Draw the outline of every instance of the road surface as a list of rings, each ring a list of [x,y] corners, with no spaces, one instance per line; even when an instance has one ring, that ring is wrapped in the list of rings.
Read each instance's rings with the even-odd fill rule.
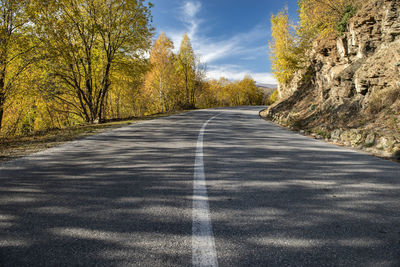
[[[259,118],[258,112],[262,107],[243,107],[239,108],[200,110],[136,124],[70,143],[21,159],[0,165],[0,266],[189,266],[193,265],[232,266],[400,266],[400,165],[289,132]]]

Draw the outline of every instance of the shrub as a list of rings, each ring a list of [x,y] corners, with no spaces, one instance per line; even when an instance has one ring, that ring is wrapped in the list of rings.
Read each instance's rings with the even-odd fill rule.
[[[269,104],[271,104],[275,103],[278,99],[278,90],[276,90],[270,95],[268,100]]]
[[[347,30],[347,26],[350,18],[353,17],[356,12],[356,8],[352,5],[347,5],[345,8],[342,19],[339,21],[336,28],[339,33],[342,34]]]
[[[375,92],[372,93],[369,102],[369,111],[373,114],[377,114],[386,108],[388,108],[398,100],[396,99],[400,99],[400,88],[387,88],[389,89],[385,89]]]

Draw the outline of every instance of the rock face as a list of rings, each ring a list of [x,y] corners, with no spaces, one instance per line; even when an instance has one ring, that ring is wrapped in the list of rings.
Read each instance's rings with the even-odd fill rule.
[[[348,29],[342,36],[320,40],[315,42],[309,56],[310,60],[308,68],[298,72],[290,83],[285,85],[279,85],[278,89],[282,100],[268,110],[267,116],[283,124],[290,125],[295,128],[312,129],[316,128],[331,132],[339,129],[343,132],[347,129],[357,130],[360,134],[355,134],[358,140],[351,143],[357,145],[365,141],[371,146],[371,131],[378,131],[380,127],[382,131],[373,134],[381,135],[389,133],[395,140],[388,150],[396,150],[400,141],[400,43],[400,0],[373,0],[365,4],[349,22]],[[335,131],[335,137],[340,139]]]

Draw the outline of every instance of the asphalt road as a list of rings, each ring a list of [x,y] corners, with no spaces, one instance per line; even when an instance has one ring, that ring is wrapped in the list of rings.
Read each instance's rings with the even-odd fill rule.
[[[205,243],[214,242],[210,248],[215,249],[217,265],[225,266],[400,266],[400,165],[289,132],[259,118],[258,112],[262,107],[243,107],[228,109],[201,110],[136,124],[70,143],[21,159],[0,165],[0,266],[191,266],[194,261],[194,222],[211,227],[208,232],[201,228],[207,237]],[[200,187],[194,190],[194,180],[201,179],[202,169],[207,189]],[[203,133],[200,151],[199,133],[203,126]],[[219,114],[206,125],[206,121]]]

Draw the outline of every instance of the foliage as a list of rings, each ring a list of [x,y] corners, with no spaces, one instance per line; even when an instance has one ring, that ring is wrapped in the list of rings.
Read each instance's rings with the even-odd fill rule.
[[[34,51],[36,47],[35,39],[29,31],[27,15],[26,9],[27,1],[19,0],[0,0],[0,131],[3,125],[3,119],[8,99],[13,97],[18,91],[17,84],[20,80],[20,76],[27,70],[36,59]]]
[[[255,86],[254,82],[249,76],[241,81],[231,82],[225,79],[217,82],[205,81],[205,67],[194,52],[189,38],[185,33],[178,53],[174,54],[172,41],[162,33],[152,46],[153,29],[151,25],[151,4],[144,0],[121,1],[117,0],[58,0],[50,1],[28,0],[0,0],[0,138],[9,138],[20,135],[30,135],[51,129],[64,129],[86,123],[90,124],[115,119],[128,118],[189,108],[202,107],[261,104],[262,96]]]
[[[349,18],[354,15],[361,0],[299,0],[299,31],[301,36],[310,40],[318,36],[322,36],[323,37],[337,32],[339,24],[343,21],[342,27],[346,27]]]
[[[81,117],[88,122],[101,121],[103,116],[105,98],[110,89],[112,72],[117,61],[129,58],[133,59],[149,46],[149,42],[151,35],[151,29],[149,28],[150,14],[148,7],[144,5],[142,0],[126,1],[77,0],[73,1],[61,0],[49,2],[38,3],[36,7],[37,12],[31,17],[37,26],[37,32],[46,48],[48,63],[49,81],[56,84],[63,84],[55,89],[58,90],[49,91],[54,97],[68,105],[69,110],[74,109],[76,115]]]
[[[147,74],[145,78],[143,98],[148,113],[169,111],[195,107],[199,92],[203,89],[204,79],[204,66],[195,54],[192,48],[189,37],[185,33],[178,53],[174,54],[172,50],[174,46],[171,40],[166,37],[163,32],[154,43],[150,56],[151,69]]]
[[[190,40],[186,32],[183,37],[179,51],[177,57],[177,62],[178,72],[182,77],[183,82],[185,90],[185,106],[189,108],[195,106],[195,80],[196,58],[194,52],[192,48]]]
[[[351,17],[355,15],[356,10],[355,6],[351,5],[346,6],[344,13],[342,18],[337,25],[337,30],[341,35],[347,28],[348,22]]]
[[[349,18],[354,15],[359,5],[360,0],[298,0],[299,10],[298,9],[299,18],[299,23],[290,26],[287,8],[275,15],[271,15],[271,22],[272,40],[269,44],[271,54],[272,68],[275,76],[280,84],[285,84],[289,82],[297,70],[302,69],[306,67],[307,57],[312,45],[313,41],[318,38],[324,38],[329,35],[341,33],[346,29]]]
[[[299,67],[301,58],[299,56],[300,54],[296,46],[296,37],[291,28],[289,24],[289,19],[288,12],[287,8],[276,15],[271,16],[271,25],[272,36],[273,40],[269,43],[269,47],[271,52],[270,56],[272,63],[272,69],[276,78],[278,82],[283,84],[288,82],[292,77],[294,73]]]
[[[147,73],[145,81],[146,95],[148,95],[150,99],[155,99],[159,98],[159,112],[163,112],[168,109],[167,105],[168,105],[167,101],[169,101],[169,92],[173,86],[173,80],[171,79],[174,75],[174,55],[172,51],[173,47],[174,47],[172,41],[166,37],[163,32],[159,37],[154,44],[153,48],[150,55],[151,70]],[[151,101],[155,104],[157,102]],[[153,109],[156,110],[155,106]]]
[[[220,80],[211,80],[206,82],[198,100],[199,107],[204,108],[212,107],[231,106],[254,105],[262,105],[263,99],[263,94],[262,90],[257,87],[254,80],[249,76],[245,76],[242,80],[238,81],[230,81],[222,77]]]
[[[268,99],[268,103],[266,104],[270,105],[274,103],[278,100],[279,93],[278,90],[274,90],[272,94],[270,95]]]

